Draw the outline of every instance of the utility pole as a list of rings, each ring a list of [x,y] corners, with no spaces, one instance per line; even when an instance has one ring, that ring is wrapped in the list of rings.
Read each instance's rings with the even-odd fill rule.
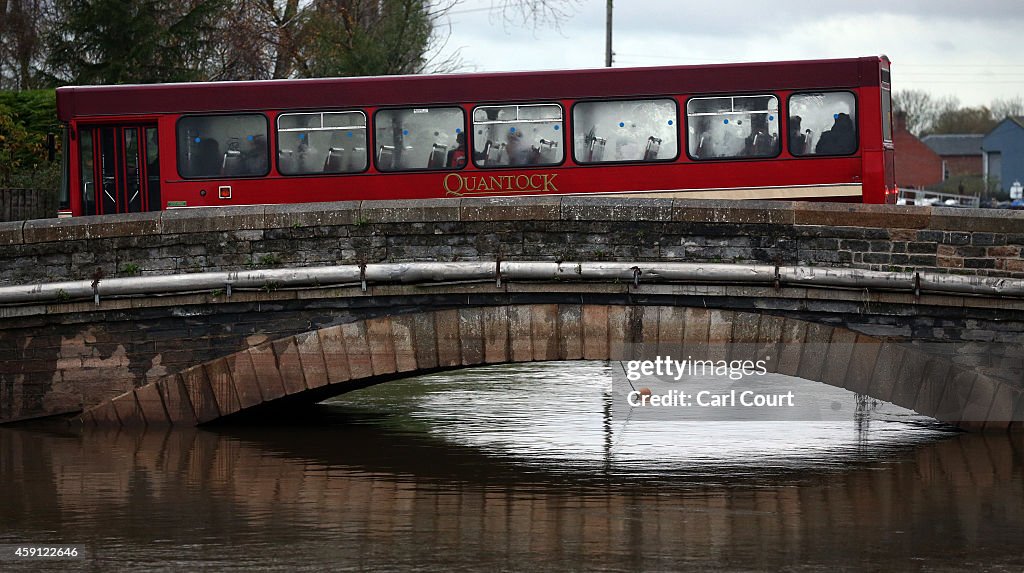
[[[612,67],[613,58],[612,43],[612,26],[613,4],[613,0],[607,0],[606,19],[606,50],[605,67]]]

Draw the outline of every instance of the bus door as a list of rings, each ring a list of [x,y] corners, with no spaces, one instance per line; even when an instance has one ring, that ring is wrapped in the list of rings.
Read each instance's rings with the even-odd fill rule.
[[[157,128],[155,124],[117,125],[83,126],[79,133],[81,164],[81,189],[84,215],[93,215],[153,211],[161,209]]]

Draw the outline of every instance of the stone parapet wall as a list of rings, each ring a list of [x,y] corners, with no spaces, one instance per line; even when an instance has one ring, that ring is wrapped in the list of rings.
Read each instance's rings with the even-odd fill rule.
[[[755,263],[844,267],[888,271],[918,270],[984,276],[1024,278],[1024,213],[992,210],[961,210],[952,208],[786,202],[557,197],[375,201],[189,209],[140,214],[0,223],[0,286],[69,280],[263,268],[411,261],[534,260],[593,260]]]

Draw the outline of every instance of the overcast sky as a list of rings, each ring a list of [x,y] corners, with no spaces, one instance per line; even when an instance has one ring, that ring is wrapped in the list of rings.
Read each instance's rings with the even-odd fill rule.
[[[937,96],[954,95],[965,105],[985,105],[997,98],[1021,97],[1024,92],[1024,0],[859,0],[855,2],[770,0],[691,1],[687,0],[615,0],[614,35],[615,67],[716,63],[888,55],[892,61],[893,90],[920,89]],[[536,29],[508,26],[488,10],[493,0],[463,0],[448,16],[451,34],[443,54],[458,49],[466,71],[501,71],[600,67],[604,65],[606,0],[580,0],[573,16],[562,23],[561,28],[544,27]]]

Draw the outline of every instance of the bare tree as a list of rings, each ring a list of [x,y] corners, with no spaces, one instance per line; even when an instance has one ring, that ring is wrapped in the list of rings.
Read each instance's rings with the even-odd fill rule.
[[[992,119],[999,122],[1008,117],[1024,116],[1024,98],[1017,96],[1018,97],[997,99],[993,101],[989,108],[991,111]]]
[[[920,136],[932,132],[934,125],[942,115],[955,111],[960,107],[959,102],[955,97],[947,96],[940,98],[935,98],[930,94],[921,90],[902,90],[893,94],[893,105],[894,111],[905,113],[907,129],[916,136]]]
[[[499,15],[507,25],[521,26],[534,28],[548,26],[559,28],[562,22],[570,18],[574,13],[576,7],[582,4],[582,0],[492,0],[492,14]]]

